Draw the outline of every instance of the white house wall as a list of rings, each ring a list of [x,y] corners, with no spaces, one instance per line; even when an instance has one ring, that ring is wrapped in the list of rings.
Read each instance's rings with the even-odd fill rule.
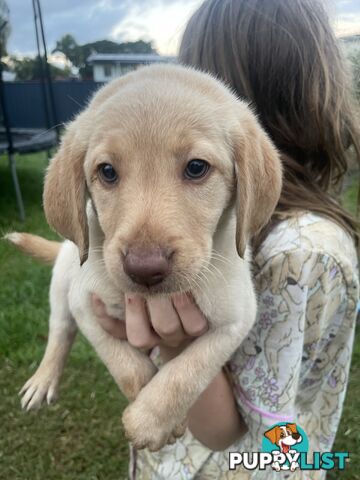
[[[126,64],[112,63],[108,62],[105,64],[97,63],[93,65],[93,73],[94,81],[99,82],[107,82],[113,79],[123,75],[138,68],[143,65],[139,64]],[[106,77],[105,72],[105,65],[110,66],[111,68],[111,75]]]

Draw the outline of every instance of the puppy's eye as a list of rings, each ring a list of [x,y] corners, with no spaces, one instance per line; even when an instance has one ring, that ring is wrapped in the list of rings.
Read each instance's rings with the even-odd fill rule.
[[[98,170],[99,173],[103,181],[107,183],[112,184],[116,182],[118,178],[118,176],[115,170],[111,164],[104,163],[99,165]]]
[[[184,173],[185,177],[186,178],[190,180],[195,180],[203,178],[208,172],[210,167],[210,166],[206,161],[198,159],[194,159],[190,161],[189,161],[187,165]]]

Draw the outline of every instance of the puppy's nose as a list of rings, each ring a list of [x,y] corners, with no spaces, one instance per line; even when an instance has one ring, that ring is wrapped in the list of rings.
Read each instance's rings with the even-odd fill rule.
[[[160,248],[154,248],[154,249],[143,251],[129,249],[124,259],[124,271],[134,282],[141,285],[150,286],[156,285],[163,281],[168,274],[170,269],[170,265],[169,261],[170,255],[167,255],[165,251]]]

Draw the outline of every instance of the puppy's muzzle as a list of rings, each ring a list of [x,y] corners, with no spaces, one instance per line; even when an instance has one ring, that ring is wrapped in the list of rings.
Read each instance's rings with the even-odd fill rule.
[[[170,264],[172,253],[168,253],[163,248],[158,247],[146,250],[129,249],[124,257],[123,264],[125,273],[130,277],[133,282],[143,286],[150,287],[161,283],[170,273]]]

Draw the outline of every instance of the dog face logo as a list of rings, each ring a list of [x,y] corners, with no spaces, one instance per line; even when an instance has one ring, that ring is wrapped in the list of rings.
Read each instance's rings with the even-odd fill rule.
[[[278,447],[281,454],[296,454],[297,452],[293,447],[297,444],[301,443],[303,439],[302,435],[298,432],[297,427],[295,423],[288,423],[284,425],[277,425],[273,427],[264,433],[264,435],[270,442]],[[295,471],[299,466],[298,462],[294,461],[290,461],[290,465],[286,464],[281,464],[277,461],[273,462],[272,467],[275,471],[286,470]],[[276,454],[276,451],[271,452]]]
[[[288,453],[292,446],[302,441],[302,436],[297,430],[297,424],[289,423],[283,426],[276,426],[269,430],[264,433],[265,437],[269,439],[273,443],[277,445],[282,453]]]

